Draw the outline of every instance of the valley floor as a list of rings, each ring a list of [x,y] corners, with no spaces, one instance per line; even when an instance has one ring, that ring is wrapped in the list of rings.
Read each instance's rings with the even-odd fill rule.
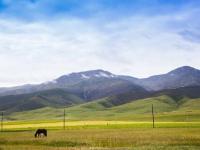
[[[8,122],[4,124],[5,128],[4,132],[0,133],[0,150],[13,150],[11,149],[19,150],[55,150],[53,149],[62,150],[86,150],[90,149],[99,150],[156,150],[196,150],[200,149],[200,122],[168,122],[156,123],[156,128],[153,129],[150,122],[139,122],[109,121],[111,122],[103,121],[68,122],[65,130],[62,129],[62,123],[57,121],[49,123],[47,122],[28,122]],[[35,129],[41,127],[45,127],[45,124],[48,129],[48,138],[34,138]],[[54,124],[56,126],[47,126],[50,124]]]
[[[107,99],[103,99],[74,106],[65,108],[66,120],[65,124],[66,126],[65,131],[63,127],[64,108],[58,108],[46,107],[39,109],[21,112],[16,112],[4,115],[3,132],[0,135],[0,150],[35,150],[65,150],[86,150],[90,149],[99,150],[166,150],[200,150],[200,99],[194,99],[184,98],[178,102],[170,97],[165,95],[162,96],[133,101],[119,106],[112,106]],[[48,137],[35,139],[33,135],[36,129],[43,128],[48,129]],[[152,128],[152,116],[151,112],[152,104],[154,105],[155,115],[155,128]]]

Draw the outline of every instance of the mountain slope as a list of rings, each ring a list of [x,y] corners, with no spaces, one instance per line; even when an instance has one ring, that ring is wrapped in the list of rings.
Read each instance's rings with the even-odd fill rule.
[[[156,103],[158,101],[160,102],[174,107],[168,111],[172,111],[179,108],[179,105],[181,105],[186,102],[190,103],[189,102],[190,100],[199,99],[200,99],[200,86],[194,86],[192,87],[184,87],[176,89],[165,90],[157,92],[149,93],[145,96],[143,93],[144,98],[138,98],[134,96],[137,94],[129,92],[117,95],[104,98],[96,101],[83,104],[77,107],[80,107],[87,108],[95,110],[99,110],[125,108],[124,111],[130,110],[126,108],[135,109],[130,111],[134,112],[137,109],[144,109],[148,104],[148,108],[152,103],[151,103],[153,99]],[[169,109],[167,107],[163,107],[157,106],[157,110],[159,110],[159,112],[165,112]],[[140,104],[144,103],[143,104],[144,106],[137,107],[137,103]],[[200,111],[200,106],[199,109]]]
[[[142,79],[136,81],[140,86],[144,87],[149,90],[157,91],[165,89],[173,89],[183,87],[191,86],[195,86],[200,85],[200,70],[188,66],[184,66],[176,69],[166,74],[154,76],[148,78]]]
[[[159,91],[153,94],[156,95],[162,95],[164,94],[169,96],[177,100],[177,101],[183,98],[183,97],[187,97],[192,99],[199,98],[200,96],[200,86],[193,86],[189,87],[183,87],[176,89],[170,89]]]
[[[13,112],[21,111],[30,110],[46,107],[58,108],[63,107],[68,107],[72,105],[77,105],[81,103],[85,103],[85,102],[86,101],[82,99],[63,90],[59,89],[53,89],[55,90],[50,90],[32,93],[30,94],[12,95],[8,96],[0,97],[0,103],[3,105],[0,105],[0,111]],[[164,90],[157,92],[150,93],[139,88],[137,89],[130,89],[130,91],[118,94],[113,95],[108,97],[105,97],[99,100],[96,100],[91,103],[87,103],[89,108],[93,103],[94,105],[95,106],[99,106],[100,108],[107,109],[126,104],[128,104],[137,100],[145,98],[153,99],[153,97],[159,97],[164,95],[168,97],[168,99],[173,99],[177,104],[181,103],[184,98],[191,99],[193,99],[200,98],[200,86],[196,86],[194,87],[183,87],[178,89]],[[150,102],[146,101],[144,101],[148,104]],[[96,111],[95,108],[94,111]]]
[[[200,86],[194,86],[190,87],[183,87],[175,89],[171,89],[163,90],[155,92],[148,92],[146,91],[144,92],[140,90],[138,91],[130,91],[118,94],[109,97],[103,98],[105,99],[101,101],[101,104],[108,108],[110,107],[117,106],[134,101],[140,99],[146,98],[157,97],[164,95],[165,95],[172,98],[174,101],[175,99],[177,103],[178,102],[182,99],[186,97],[187,98],[191,99],[200,98]]]
[[[28,94],[24,94],[14,95],[4,96],[0,97],[0,111],[6,111],[7,113],[20,111],[31,110],[46,107],[50,107],[54,108],[59,107],[68,107],[72,105],[78,104],[86,102],[86,101],[77,96],[73,94],[71,94],[75,91],[67,92],[70,90],[57,89],[53,89],[51,90],[41,91]],[[101,82],[95,84],[91,84],[92,87],[89,93],[89,89],[87,89],[87,95],[92,97],[89,97],[93,99],[94,99],[98,97],[104,97],[104,95],[113,95],[105,99],[116,106],[119,105],[129,102],[130,100],[142,98],[149,93],[143,89],[139,87],[126,84],[123,85],[123,82],[109,82],[108,80],[106,88],[103,85],[101,89],[102,82]],[[81,87],[78,84],[77,88]],[[119,83],[119,86],[115,85]],[[112,87],[114,84],[114,88]],[[77,92],[76,95],[78,95]]]
[[[113,78],[115,79],[108,79],[104,78],[106,79],[98,79],[80,82],[80,83],[70,87],[66,88],[66,90],[74,94],[77,94],[84,99],[89,100],[93,100],[105,97],[117,95],[122,93],[133,92],[137,95],[139,96],[140,95],[148,93],[145,89],[139,86],[124,80]]]
[[[86,100],[90,100],[104,97],[105,96],[110,96],[116,94],[120,91],[125,92],[130,90],[130,88],[143,88],[150,91],[158,91],[166,89],[173,89],[183,87],[192,86],[196,86],[200,85],[200,70],[188,66],[184,66],[176,69],[166,74],[153,76],[148,78],[140,79],[129,76],[119,75],[115,75],[107,71],[101,70],[94,70],[82,72],[68,74],[51,81],[36,85],[28,85],[20,86],[9,88],[0,88],[0,96],[11,95],[23,94],[52,89],[58,88],[67,90],[71,93],[76,94]]]
[[[23,111],[27,110],[31,110],[46,107],[55,107],[53,108],[60,107],[65,107],[73,105],[82,103],[83,101],[82,99],[63,90],[59,89],[54,89],[52,90],[42,91],[29,94],[13,95],[0,97],[0,103],[1,103],[0,107],[0,111],[5,111],[6,113]]]
[[[109,72],[101,70],[95,70],[83,72],[69,74],[69,75],[62,76],[59,78],[50,82],[44,83],[37,85],[27,85],[18,87],[10,88],[1,88],[0,93],[8,96],[0,96],[0,111],[13,112],[31,110],[46,107],[66,107],[74,105],[91,101],[96,101],[106,108],[110,108],[122,105],[140,99],[155,97],[165,95],[175,100],[178,104],[183,98],[194,99],[200,97],[200,71],[196,69],[189,67],[185,66],[172,71],[168,73],[163,75],[155,76],[145,79],[140,79],[134,78],[127,76],[121,76],[115,75]],[[103,99],[100,101],[97,99]],[[150,91],[145,90],[149,89]],[[24,93],[26,94],[19,94]]]
[[[111,79],[117,77],[116,75],[112,74],[109,72],[102,70],[90,70],[92,71],[87,71],[83,72],[73,73],[66,75],[64,75],[54,80],[48,82],[40,83],[42,84],[31,85],[31,84],[14,87],[6,88],[0,88],[0,96],[11,95],[23,94],[32,93],[34,92],[46,90],[58,88],[63,89],[73,87],[82,82],[89,82],[101,79]]]
[[[4,95],[13,95],[31,93],[46,90],[53,89],[57,88],[62,89],[78,96],[87,101],[93,100],[122,93],[130,91],[140,91],[144,93],[145,93],[146,90],[138,85],[134,83],[124,79],[120,76],[115,75],[109,72],[101,70],[91,70],[93,71],[88,71],[84,72],[74,73],[67,75],[62,76],[57,79],[50,82],[44,83],[37,85],[28,85],[11,88],[1,89],[0,92],[0,96]]]
[[[164,95],[155,97],[133,101],[119,106],[106,107],[100,103],[106,99],[102,99],[97,101],[90,102],[67,108],[66,111],[67,116],[67,120],[122,120],[145,121],[152,121],[151,110],[151,105],[154,104],[155,117],[156,121],[200,121],[200,98],[196,99],[192,99],[184,98],[182,99],[182,103],[179,103],[171,97]],[[58,109],[46,107],[46,108],[39,109],[31,111],[22,112],[14,113],[9,116],[10,119],[16,119],[21,120],[26,119],[30,119],[30,118],[39,120],[44,119],[63,119],[63,109]],[[40,116],[36,115],[40,112]]]

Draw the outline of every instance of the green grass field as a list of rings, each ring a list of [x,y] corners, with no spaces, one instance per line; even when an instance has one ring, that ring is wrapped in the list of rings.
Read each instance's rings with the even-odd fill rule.
[[[118,106],[113,106],[105,99],[100,100],[66,108],[66,127],[64,131],[63,126],[63,108],[52,108],[48,107],[30,111],[13,113],[8,116],[5,116],[4,128],[4,132],[0,133],[0,150],[30,150],[34,149],[39,150],[52,150],[56,149],[61,150],[67,149],[72,150],[85,150],[92,149],[97,150],[101,149],[110,150],[108,149],[117,150],[200,150],[200,99],[192,99],[184,98],[179,101],[177,101],[167,96],[160,96],[157,97],[134,101]],[[33,137],[34,133],[37,128],[48,128],[48,138],[42,138],[36,139]],[[153,130],[152,126],[151,105],[154,104],[155,112],[155,127]]]
[[[65,123],[65,127],[68,129],[83,129],[87,128],[91,129],[96,128],[121,128],[152,128],[152,122],[143,122],[125,121],[66,121]],[[4,122],[3,127],[4,131],[14,131],[19,130],[17,131],[24,130],[33,130],[38,128],[57,129],[63,129],[63,121],[54,120],[54,121],[48,120],[50,121],[45,120],[47,121],[18,121]],[[155,127],[158,128],[200,128],[200,122],[155,122]]]
[[[118,106],[108,107],[105,106],[105,103],[110,103],[104,99],[75,106],[66,108],[66,112],[67,120],[89,120],[87,121],[96,120],[111,120],[144,121],[151,121],[151,105],[154,104],[156,119],[159,122],[164,121],[185,122],[192,121],[190,122],[200,121],[200,99],[192,99],[184,98],[178,102],[170,97],[164,95],[157,97],[144,99],[142,100],[133,101],[129,103]],[[63,118],[63,108],[55,108],[45,107],[47,108],[38,109],[30,111],[14,113],[8,116],[9,119],[14,120],[47,120],[45,119],[54,120],[59,120]],[[106,104],[109,105],[111,104]]]
[[[147,150],[145,149],[153,150],[157,149],[172,150],[198,150],[200,147],[200,123],[191,123],[175,123],[171,122],[165,123],[157,123],[156,128],[151,128],[151,123],[133,122],[119,122],[111,121],[107,126],[107,121],[103,121],[99,122],[95,122],[75,122],[70,122],[66,128],[66,130],[62,130],[59,125],[53,127],[49,127],[48,138],[34,138],[34,128],[39,127],[34,125],[40,122],[32,122],[32,128],[26,128],[26,124],[23,122],[17,124],[22,126],[19,130],[14,130],[7,128],[7,131],[0,133],[0,149],[5,150],[13,149],[17,150],[42,149],[40,150],[67,149],[81,150],[92,149],[106,149],[133,150]],[[9,122],[5,125],[15,125],[18,123]],[[48,122],[42,122],[41,124],[48,126]]]

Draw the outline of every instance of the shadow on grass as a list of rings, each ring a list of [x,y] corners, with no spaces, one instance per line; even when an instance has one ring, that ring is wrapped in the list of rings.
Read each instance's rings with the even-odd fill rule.
[[[86,143],[75,142],[69,141],[52,141],[45,144],[45,146],[62,147],[75,147],[84,146],[88,146],[88,144]]]
[[[3,139],[0,140],[0,145],[27,145],[42,146],[60,147],[75,147],[86,146],[90,146],[86,143],[84,143],[69,141],[50,141],[48,142],[40,140],[42,141],[10,141]]]

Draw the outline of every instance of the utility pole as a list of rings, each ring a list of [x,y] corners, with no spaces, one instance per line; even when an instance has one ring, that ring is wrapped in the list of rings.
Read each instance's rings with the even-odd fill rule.
[[[66,122],[65,115],[65,110],[64,108],[64,113],[63,124],[63,128],[65,131],[65,120]]]
[[[153,128],[155,128],[155,123],[154,125],[155,120],[154,113],[154,108],[152,103],[152,116]]]
[[[4,113],[2,111],[1,116],[1,132],[3,132],[3,125]]]

